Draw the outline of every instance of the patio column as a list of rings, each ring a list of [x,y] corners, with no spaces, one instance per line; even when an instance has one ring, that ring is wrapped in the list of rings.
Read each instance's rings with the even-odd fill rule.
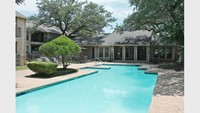
[[[149,62],[150,60],[150,47],[148,46],[146,46],[146,61]]]
[[[137,61],[137,46],[134,46],[134,61]]]
[[[111,58],[109,59],[114,60],[114,47],[112,45],[110,48],[110,56]]]
[[[94,48],[94,54],[95,52],[94,58],[98,57],[98,47],[96,45]]]
[[[126,58],[125,54],[126,55],[125,53],[126,49],[125,51],[125,46],[122,46],[122,60],[125,61],[125,56]]]

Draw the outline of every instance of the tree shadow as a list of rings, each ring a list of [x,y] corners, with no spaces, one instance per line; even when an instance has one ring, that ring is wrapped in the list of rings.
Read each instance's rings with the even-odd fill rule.
[[[104,42],[106,42],[102,39],[104,39],[106,35],[99,35],[101,36],[97,36],[89,38],[84,38],[86,37],[80,38],[75,38],[74,41],[79,44],[82,45],[99,45],[103,43]]]
[[[159,66],[156,65],[148,67],[148,71],[158,72],[159,74],[157,78],[156,84],[154,90],[154,96],[162,95],[165,96],[184,96],[184,71],[177,71],[170,69],[164,69],[156,68]]]
[[[154,95],[159,95],[174,96],[184,96],[184,74],[182,73],[164,73],[166,74],[162,74],[158,76],[155,88],[154,89]]]
[[[150,42],[151,38],[146,36],[147,35],[142,35],[140,36],[136,36],[135,38],[131,37],[125,37],[124,36],[125,40],[120,42],[116,42],[115,44],[148,44]]]

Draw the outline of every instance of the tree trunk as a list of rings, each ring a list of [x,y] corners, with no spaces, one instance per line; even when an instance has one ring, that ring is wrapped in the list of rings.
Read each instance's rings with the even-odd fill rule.
[[[64,55],[62,55],[62,59],[63,69],[66,69],[67,67],[65,64],[65,60]]]

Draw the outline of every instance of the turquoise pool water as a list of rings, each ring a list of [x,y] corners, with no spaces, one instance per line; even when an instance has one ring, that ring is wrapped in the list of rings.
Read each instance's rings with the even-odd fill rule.
[[[112,65],[108,65],[112,68],[108,69],[100,69],[84,68],[87,70],[98,70],[98,73],[87,76],[69,81],[42,89],[35,91],[22,95],[16,97],[16,113],[148,113],[152,97],[153,91],[157,78],[157,74],[144,74],[144,70],[137,70],[138,66],[128,66]]]

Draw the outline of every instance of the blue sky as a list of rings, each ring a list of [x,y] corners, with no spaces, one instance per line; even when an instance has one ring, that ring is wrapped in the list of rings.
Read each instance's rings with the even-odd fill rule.
[[[125,18],[129,15],[127,14],[131,14],[132,12],[133,7],[130,7],[130,5],[128,1],[129,0],[89,0],[87,1],[91,1],[100,5],[103,5],[106,10],[113,13],[113,17],[117,18],[117,21],[113,23],[112,24],[113,28],[114,28],[117,23],[119,25],[123,23],[124,18]],[[20,5],[16,5],[16,10],[24,15],[28,17],[34,14],[37,14],[38,10],[36,4],[35,5],[36,1],[37,0],[25,0],[25,2],[24,3]],[[112,29],[111,27],[108,27],[104,28],[104,30],[106,33],[111,33],[114,29]],[[84,0],[79,0],[82,1],[86,1]]]

